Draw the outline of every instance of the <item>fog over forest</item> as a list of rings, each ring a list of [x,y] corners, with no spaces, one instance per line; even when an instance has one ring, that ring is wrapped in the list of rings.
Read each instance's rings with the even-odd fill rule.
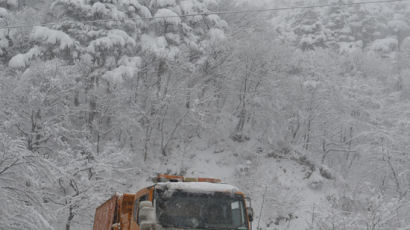
[[[238,1],[234,0],[0,0],[0,230],[92,230],[96,208],[115,193],[133,193],[152,184],[152,177],[159,173],[198,177],[214,177],[237,187],[251,198],[255,213],[253,230],[410,230],[410,0],[291,0]]]

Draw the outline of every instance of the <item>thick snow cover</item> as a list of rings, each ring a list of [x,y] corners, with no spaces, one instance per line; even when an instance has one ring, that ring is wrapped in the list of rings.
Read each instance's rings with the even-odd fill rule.
[[[142,16],[140,17],[148,18],[152,17],[151,11],[145,6],[144,6],[137,1],[139,0],[122,0],[119,2],[125,6],[129,6],[134,10]]]
[[[70,36],[65,33],[61,31],[55,30],[40,26],[37,26],[33,28],[33,30],[31,36],[32,39],[48,45],[56,45],[62,50],[67,48],[71,48],[75,46],[75,42]]]
[[[142,50],[148,52],[153,53],[157,56],[166,58],[173,59],[178,55],[179,51],[178,47],[174,46],[170,46],[167,41],[166,37],[162,36],[156,37],[158,36],[153,36],[145,34],[141,36],[141,44]]]
[[[41,54],[40,48],[36,46],[32,48],[26,53],[22,54],[18,54],[12,58],[9,62],[9,66],[12,68],[24,68],[28,66],[31,62],[34,59]]]
[[[306,167],[295,161],[286,159],[279,160],[264,153],[256,155],[252,152],[255,143],[238,144],[230,141],[226,143],[221,142],[217,145],[206,147],[205,143],[198,141],[195,145],[187,148],[186,153],[176,152],[169,156],[166,164],[157,160],[150,161],[146,164],[138,164],[134,166],[140,169],[139,178],[150,178],[157,173],[159,169],[166,169],[175,173],[184,168],[186,177],[204,177],[217,178],[222,180],[221,184],[201,182],[168,182],[158,183],[159,187],[166,188],[170,191],[180,189],[192,192],[242,192],[252,199],[252,205],[255,212],[255,220],[261,219],[259,225],[264,229],[283,229],[306,230],[307,222],[311,221],[312,210],[329,210],[330,208],[327,198],[332,196],[338,192],[334,186],[335,181],[324,178],[317,170],[309,179],[305,178]],[[149,180],[140,180],[132,183],[131,191],[137,191],[146,186],[153,185]],[[282,221],[275,225],[271,225],[279,215],[287,218],[289,214],[298,218],[293,218],[288,222]],[[255,230],[257,222],[253,222]]]
[[[178,14],[171,10],[166,8],[161,8],[155,13],[154,17],[158,18],[159,19],[155,19],[160,22],[163,21],[167,23],[177,25],[181,23],[181,19],[178,16]]]
[[[156,0],[156,3],[158,7],[168,7],[172,6],[170,7],[176,6],[176,1],[174,0]]]
[[[158,188],[164,189],[175,190],[182,190],[187,192],[198,193],[202,193],[223,192],[227,192],[234,193],[239,191],[240,190],[236,187],[231,185],[218,183],[198,182],[167,182],[163,183],[159,183],[157,184]]]
[[[117,47],[133,46],[137,45],[136,44],[135,40],[130,37],[127,33],[121,30],[114,29],[109,31],[108,32],[106,36],[105,36],[92,41],[88,47],[88,49],[91,53],[108,51],[113,49]]]
[[[4,8],[0,7],[0,18],[6,18],[8,15],[8,11]]]
[[[386,38],[382,39],[378,39],[373,42],[371,46],[371,49],[374,51],[382,53],[387,53],[391,52],[395,49],[397,48],[398,43],[397,39],[393,38]]]
[[[410,2],[358,5],[351,7],[316,7],[266,13],[210,14],[216,11],[237,11],[326,3],[339,5],[340,0],[241,0],[235,1],[199,0],[0,0],[0,26],[26,24],[39,26],[0,30],[0,229],[59,230],[92,230],[95,209],[115,193],[134,193],[153,184],[151,179],[159,173],[195,177],[221,178],[222,184],[196,183],[163,183],[158,185],[174,191],[180,189],[195,192],[240,191],[252,199],[255,216],[254,230],[410,230],[410,170],[410,64]],[[258,2],[255,9],[243,2]],[[180,17],[183,13],[198,15]]]
[[[103,76],[105,78],[113,82],[118,83],[122,83],[125,77],[126,78],[131,78],[135,76],[138,72],[142,62],[140,57],[133,57],[123,56],[118,62],[119,66],[116,68],[112,70],[106,72]]]

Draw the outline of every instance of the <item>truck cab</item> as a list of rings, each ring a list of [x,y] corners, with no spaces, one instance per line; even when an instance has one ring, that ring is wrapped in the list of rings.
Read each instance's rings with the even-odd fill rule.
[[[116,194],[109,200],[97,208],[94,223],[94,230],[172,230],[185,229],[242,230],[251,230],[251,223],[253,216],[250,199],[248,198],[234,186],[221,183],[220,179],[206,178],[188,178],[180,176],[158,174],[154,181],[154,185],[145,188],[139,191],[135,194]]]

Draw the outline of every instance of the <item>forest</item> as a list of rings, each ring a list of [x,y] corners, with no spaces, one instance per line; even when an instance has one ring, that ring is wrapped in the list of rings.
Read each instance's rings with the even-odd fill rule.
[[[214,177],[239,187],[252,198],[255,211],[254,229],[335,230],[410,230],[410,1],[386,1],[357,4],[358,0],[282,0],[253,2],[228,0],[0,0],[0,229],[60,230],[92,229],[95,208],[116,192],[135,192],[144,186],[152,184],[151,179],[157,173]]]

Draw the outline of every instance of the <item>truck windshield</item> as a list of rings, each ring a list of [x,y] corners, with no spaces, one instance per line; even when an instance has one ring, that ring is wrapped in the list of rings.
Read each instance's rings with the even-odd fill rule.
[[[233,195],[219,192],[202,194],[204,193],[191,193],[178,190],[156,190],[156,212],[159,224],[165,228],[169,227],[173,228],[218,229],[233,229],[244,230],[248,229],[247,224],[247,220],[245,216],[245,211],[243,197],[237,194]]]

